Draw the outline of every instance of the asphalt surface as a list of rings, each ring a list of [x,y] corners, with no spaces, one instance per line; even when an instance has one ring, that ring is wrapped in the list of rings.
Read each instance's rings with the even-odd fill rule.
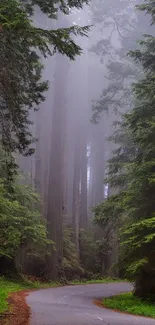
[[[129,284],[123,283],[112,283],[110,284],[98,284],[74,286],[70,286],[41,290],[30,293],[30,294],[27,298],[28,305],[31,307],[31,325],[151,325],[155,324],[155,320],[124,314],[118,313],[107,309],[101,308],[92,303],[94,299],[101,299],[105,297],[129,291],[133,288]]]

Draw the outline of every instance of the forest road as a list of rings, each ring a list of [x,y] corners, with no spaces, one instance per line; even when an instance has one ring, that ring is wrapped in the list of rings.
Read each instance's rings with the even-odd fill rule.
[[[31,309],[31,319],[30,324],[33,325],[151,325],[155,324],[155,320],[115,312],[107,309],[101,308],[92,303],[94,299],[96,299],[121,293],[129,291],[132,289],[131,285],[124,283],[113,283],[109,284],[96,284],[72,286],[61,287],[41,290],[33,292],[27,297],[27,302]]]

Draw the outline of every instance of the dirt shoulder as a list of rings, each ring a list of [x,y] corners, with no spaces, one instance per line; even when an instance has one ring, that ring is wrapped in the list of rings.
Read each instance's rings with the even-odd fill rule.
[[[26,302],[26,298],[29,293],[29,290],[24,290],[26,291],[21,291],[12,293],[10,294],[8,299],[10,307],[8,312],[4,313],[4,314],[0,319],[0,325],[28,325],[29,323],[30,313],[30,309],[27,304]]]

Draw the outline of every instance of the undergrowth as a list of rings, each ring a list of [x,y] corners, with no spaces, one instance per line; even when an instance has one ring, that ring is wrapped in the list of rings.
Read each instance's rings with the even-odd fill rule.
[[[59,284],[55,283],[47,283],[49,284],[44,283],[42,284],[38,282],[31,282],[24,278],[23,280],[21,279],[20,281],[7,279],[2,277],[0,277],[0,313],[4,313],[8,308],[8,303],[7,299],[10,293],[17,292],[22,290],[39,289],[44,288],[57,286]]]
[[[142,300],[136,297],[131,293],[124,293],[122,294],[106,298],[103,299],[103,304],[104,306],[112,309],[122,311],[120,312],[125,312],[136,315],[150,317],[155,318],[155,304],[148,301]]]
[[[80,284],[82,285],[83,284],[95,284],[110,283],[125,282],[127,281],[115,278],[114,279],[112,278],[101,278],[103,279],[99,279],[85,280],[86,279],[82,280],[73,280],[70,282],[68,283],[73,284],[78,284],[76,285]]]

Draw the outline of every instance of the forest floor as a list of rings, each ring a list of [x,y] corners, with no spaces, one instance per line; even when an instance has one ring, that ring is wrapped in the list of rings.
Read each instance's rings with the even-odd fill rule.
[[[139,299],[132,294],[132,292],[128,292],[130,293],[124,293],[114,296],[106,298],[103,299],[102,303],[103,307],[109,308],[114,310],[115,311],[120,311],[124,313],[124,312],[130,314],[141,316],[150,317],[155,318],[155,304],[151,302]]]

